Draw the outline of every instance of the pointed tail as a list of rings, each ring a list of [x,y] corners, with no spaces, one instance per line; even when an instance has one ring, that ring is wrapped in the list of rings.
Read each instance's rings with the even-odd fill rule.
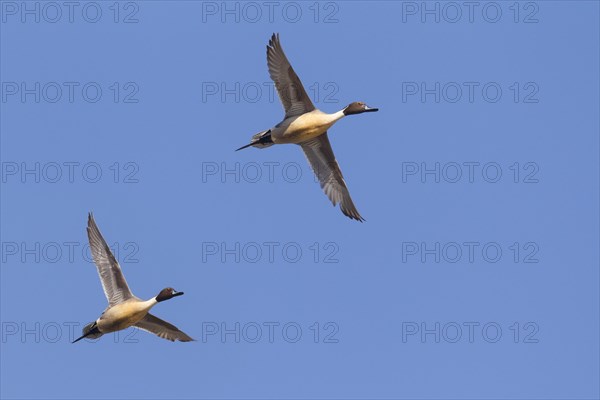
[[[235,150],[237,151],[253,146],[259,148],[263,148],[268,147],[274,144],[274,143],[271,137],[271,130],[266,130],[253,135],[252,139],[250,143],[241,147]]]
[[[249,147],[254,145],[255,143],[256,142],[252,142],[239,148],[234,151],[238,151]]]
[[[84,327],[82,331],[83,335],[71,343],[75,343],[86,337],[93,339],[97,338],[103,335],[98,329],[97,326],[97,322],[93,322],[88,324]]]

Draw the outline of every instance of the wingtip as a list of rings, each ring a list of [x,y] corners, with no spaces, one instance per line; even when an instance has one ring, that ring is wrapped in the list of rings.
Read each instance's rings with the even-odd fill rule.
[[[358,215],[356,216],[354,216],[350,217],[350,218],[355,220],[361,223],[366,222],[366,218],[365,220],[362,216]]]
[[[366,220],[366,219],[361,216],[357,211],[351,212],[346,211],[348,210],[342,210],[342,213],[347,217],[352,220],[355,220],[362,223],[367,221]]]
[[[196,342],[197,340],[189,336],[184,334],[186,336],[184,337],[178,337],[174,339],[173,340],[173,341],[186,342]]]

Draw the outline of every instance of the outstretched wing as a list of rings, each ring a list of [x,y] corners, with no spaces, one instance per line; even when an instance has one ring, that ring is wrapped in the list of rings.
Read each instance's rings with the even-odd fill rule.
[[[88,216],[88,223],[87,230],[91,254],[97,268],[104,291],[110,306],[113,306],[134,297],[129,288],[126,281],[119,264],[110,249],[100,232],[91,213]]]
[[[279,96],[285,110],[285,118],[300,115],[312,111],[315,107],[306,92],[299,78],[293,69],[282,48],[279,39],[279,34],[273,34],[267,47],[267,61],[270,77],[274,82]]]
[[[307,158],[310,165],[318,179],[321,187],[334,206],[339,202],[342,213],[350,218],[363,222],[364,220],[357,210],[352,200],[341,171],[333,153],[327,134],[326,133],[300,144]]]
[[[183,342],[194,341],[191,337],[181,331],[175,326],[148,313],[141,321],[137,322],[134,326],[154,334],[162,338],[172,341],[178,340]]]

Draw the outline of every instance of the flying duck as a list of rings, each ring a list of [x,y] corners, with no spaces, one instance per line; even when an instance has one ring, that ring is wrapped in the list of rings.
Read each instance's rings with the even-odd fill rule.
[[[250,143],[237,149],[236,151],[249,147],[264,148],[277,144],[286,144],[291,143],[300,145],[313,171],[317,177],[323,190],[335,207],[339,202],[342,213],[350,218],[363,222],[364,220],[357,210],[353,202],[339,166],[336,160],[328,138],[327,131],[339,120],[345,116],[377,111],[379,108],[372,108],[361,102],[353,102],[343,109],[332,114],[324,113],[316,108],[307,94],[298,76],[293,69],[284,52],[280,43],[279,34],[273,34],[267,47],[267,61],[270,77],[274,82],[280,99],[285,109],[285,115],[282,121],[270,129],[258,133],[253,136]]]
[[[173,341],[178,340],[184,342],[192,341],[193,339],[173,325],[150,314],[149,310],[158,303],[184,294],[169,287],[162,290],[157,296],[145,301],[133,295],[128,286],[124,276],[118,263],[99,230],[91,213],[88,216],[88,223],[87,230],[91,253],[97,268],[104,291],[108,301],[109,305],[98,319],[84,327],[82,336],[71,343],[74,343],[84,338],[97,338],[107,333],[122,330],[132,326],[147,331],[167,340]]]

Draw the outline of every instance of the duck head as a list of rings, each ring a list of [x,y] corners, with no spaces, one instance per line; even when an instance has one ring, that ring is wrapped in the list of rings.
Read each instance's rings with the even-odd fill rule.
[[[366,112],[373,112],[378,111],[378,108],[372,108],[368,106],[363,102],[354,102],[350,104],[343,110],[344,115],[351,115],[358,114]]]
[[[164,288],[156,297],[156,301],[159,302],[171,299],[171,298],[182,295],[185,293],[183,292],[177,292],[175,289],[171,288]]]

